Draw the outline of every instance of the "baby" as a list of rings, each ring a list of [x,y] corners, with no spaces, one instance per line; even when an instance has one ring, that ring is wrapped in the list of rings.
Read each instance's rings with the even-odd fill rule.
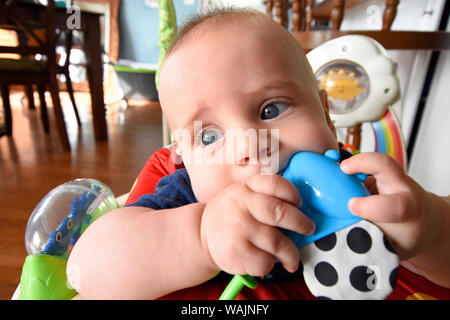
[[[315,223],[300,211],[301,196],[291,183],[277,174],[284,169],[293,155],[300,151],[310,151],[323,154],[328,149],[339,150],[334,126],[329,116],[326,93],[319,90],[314,76],[302,50],[288,31],[265,15],[248,10],[224,10],[198,17],[184,27],[169,50],[162,66],[159,81],[159,95],[162,109],[176,140],[176,151],[186,167],[162,179],[153,195],[144,196],[134,205],[118,209],[98,219],[82,236],[73,249],[68,264],[70,284],[85,298],[154,299],[178,290],[202,284],[216,276],[222,270],[231,274],[268,275],[277,259],[286,270],[292,273],[298,269],[300,257],[298,248],[276,227],[288,229],[306,235],[314,234]],[[361,153],[341,162],[341,169],[350,174],[361,172],[372,175],[366,184],[373,195],[365,198],[352,198],[348,208],[356,215],[372,222],[382,229],[394,247],[404,266],[441,286],[450,287],[450,204],[448,200],[427,192],[405,173],[399,164],[385,154]]]

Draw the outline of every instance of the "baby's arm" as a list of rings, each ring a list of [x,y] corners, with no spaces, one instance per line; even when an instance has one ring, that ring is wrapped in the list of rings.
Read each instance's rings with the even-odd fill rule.
[[[450,202],[446,199],[425,191],[420,185],[407,175],[401,166],[394,160],[386,155],[375,153],[363,153],[354,156],[342,162],[341,167],[345,172],[351,174],[359,172],[373,175],[369,181],[368,187],[373,195],[365,198],[354,198],[349,204],[349,208],[354,214],[373,222],[377,224],[385,233],[398,253],[403,265],[415,272],[420,274],[437,284],[446,287],[450,287]]]
[[[202,246],[200,239],[200,221],[205,205],[196,203],[173,209],[155,211],[151,209],[139,207],[124,207],[111,212],[100,218],[89,227],[79,240],[73,249],[68,262],[68,272],[69,282],[84,298],[97,299],[152,299],[180,289],[200,284],[216,275],[218,271],[209,254]]]
[[[281,227],[305,234],[312,234],[315,227],[313,221],[298,210],[301,199],[295,186],[281,176],[257,175],[244,181],[233,183],[209,201],[207,205],[199,204],[192,204],[173,209],[154,211],[139,207],[127,207],[116,210],[100,218],[90,226],[78,241],[71,254],[68,264],[68,275],[71,285],[85,298],[133,299],[156,298],[171,292],[203,283],[217,274],[221,270],[231,273],[262,276],[269,273],[277,258],[289,272],[297,271],[299,260],[299,252],[293,242],[275,227]]]
[[[439,285],[450,288],[450,199],[447,197],[440,197],[434,194],[430,193],[429,194],[434,203],[436,210],[440,215],[439,228],[433,243],[425,250],[418,255],[406,261],[405,267],[420,274]]]

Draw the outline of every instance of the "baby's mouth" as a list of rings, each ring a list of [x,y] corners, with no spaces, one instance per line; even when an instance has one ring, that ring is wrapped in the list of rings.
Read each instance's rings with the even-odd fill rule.
[[[279,164],[279,168],[280,168],[278,172],[277,171],[277,175],[281,175],[282,176],[285,170],[289,164],[292,157],[296,154],[302,151],[297,151],[295,152],[294,152],[285,158],[281,159],[280,158]]]
[[[291,152],[281,154],[281,151],[279,154],[279,170],[277,174],[282,175],[290,162],[291,158],[298,152],[293,151],[289,151]]]
[[[284,168],[280,170],[275,174],[282,176],[284,172],[285,168]]]
[[[282,176],[286,168],[289,163],[289,159],[288,161],[284,161],[281,163],[280,164],[280,170],[275,174]]]

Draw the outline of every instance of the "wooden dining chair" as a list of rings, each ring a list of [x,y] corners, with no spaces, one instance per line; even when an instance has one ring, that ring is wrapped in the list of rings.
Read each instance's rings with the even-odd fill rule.
[[[73,44],[73,31],[68,29],[57,29],[57,39],[56,44],[64,47],[65,56],[64,63],[61,65],[59,62],[57,65],[57,69],[56,70],[58,75],[64,75],[65,81],[66,89],[69,95],[76,119],[79,126],[81,125],[81,122],[76,103],[71,79],[69,69],[70,63],[71,51]]]
[[[44,94],[46,87],[50,91],[57,128],[63,148],[70,151],[70,146],[60,100],[57,79],[57,70],[56,47],[54,17],[55,11],[55,7],[54,0],[48,0],[48,4],[46,8],[45,21],[40,21],[31,15],[25,19],[19,18],[18,13],[20,0],[0,0],[0,28],[3,29],[13,30],[26,35],[29,41],[23,41],[17,46],[0,46],[0,53],[11,53],[20,55],[21,59],[0,59],[0,82],[6,126],[6,134],[11,136],[13,132],[13,125],[10,101],[9,100],[9,86],[14,85],[37,86],[41,98],[40,111],[44,128],[48,133],[48,120]],[[33,59],[37,54],[42,55],[43,59],[39,60]],[[21,6],[27,5],[26,1],[20,5]]]
[[[289,30],[294,32],[301,31],[314,31],[328,29],[335,30],[339,30],[344,16],[345,9],[353,6],[362,1],[358,0],[326,0],[317,4],[315,0],[262,0],[266,7],[266,13]],[[389,30],[394,20],[399,2],[399,0],[387,0],[383,18],[383,30]],[[288,20],[289,11],[291,14],[291,20],[288,26]],[[310,43],[304,42],[309,50]]]
[[[61,56],[57,54],[57,62],[56,71],[58,76],[63,75],[67,93],[68,93],[76,119],[78,126],[81,126],[81,122],[77,107],[73,88],[69,70],[70,63],[71,51],[73,44],[73,31],[68,29],[58,29],[56,31],[56,37],[55,42],[57,47],[62,47],[64,50],[64,62],[60,64]],[[34,95],[34,89],[32,83],[24,86],[29,108],[31,110],[35,110]],[[46,105],[45,98],[45,87],[40,86],[38,90],[40,101],[44,106]],[[19,32],[18,35],[20,44],[27,41],[27,37],[23,32]],[[48,133],[48,127],[46,127],[44,132]],[[61,78],[59,77],[59,82],[61,82]]]

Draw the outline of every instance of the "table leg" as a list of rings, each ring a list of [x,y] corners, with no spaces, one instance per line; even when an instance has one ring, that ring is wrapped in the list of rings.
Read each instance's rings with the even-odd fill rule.
[[[3,103],[5,123],[5,129],[4,133],[9,136],[12,136],[12,115],[10,101],[9,93],[9,88],[7,85],[3,85],[2,87],[1,85],[1,92]]]
[[[88,79],[91,96],[91,101],[95,138],[98,140],[107,139],[107,125],[105,115],[105,110],[103,86],[103,71],[102,50],[100,36],[100,25],[98,16],[90,15],[86,15],[86,31],[84,32],[85,50],[87,61],[87,69]]]

